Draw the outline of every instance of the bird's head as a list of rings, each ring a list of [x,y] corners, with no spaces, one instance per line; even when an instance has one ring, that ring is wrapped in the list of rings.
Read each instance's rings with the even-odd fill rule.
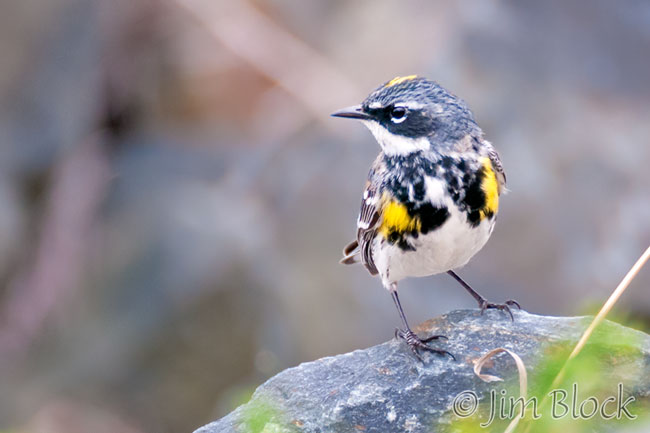
[[[336,117],[359,119],[368,127],[387,155],[404,155],[421,150],[432,150],[436,151],[453,148],[455,144],[469,136],[478,138],[482,134],[469,109],[463,101],[433,81],[414,76],[398,77],[384,84],[371,93],[360,105],[346,108],[331,114]]]

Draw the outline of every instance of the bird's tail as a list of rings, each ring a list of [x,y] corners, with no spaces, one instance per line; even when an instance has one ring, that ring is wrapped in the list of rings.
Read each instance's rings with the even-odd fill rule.
[[[354,240],[345,246],[343,250],[343,257],[340,261],[340,263],[348,265],[358,263],[359,259],[358,241]]]

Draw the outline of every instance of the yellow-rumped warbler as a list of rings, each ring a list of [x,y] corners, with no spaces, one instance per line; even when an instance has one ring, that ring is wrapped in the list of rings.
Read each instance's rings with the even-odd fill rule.
[[[357,239],[345,247],[342,263],[349,264],[361,262],[372,275],[379,275],[385,288],[389,290],[399,312],[404,329],[396,329],[396,335],[404,340],[419,359],[418,348],[441,354],[453,355],[444,350],[431,348],[426,343],[445,336],[436,335],[421,340],[410,328],[399,301],[396,283],[406,277],[421,277],[446,272],[459,282],[477,301],[482,312],[489,308],[504,310],[512,316],[509,306],[520,306],[510,299],[503,304],[490,303],[460,278],[453,270],[466,264],[486,243],[494,228],[500,196],[505,184],[505,174],[497,152],[486,139],[465,103],[434,82],[417,76],[395,78],[376,89],[359,105],[334,112],[333,116],[361,120],[370,130],[381,146],[381,151],[371,167],[363,196],[357,227]]]

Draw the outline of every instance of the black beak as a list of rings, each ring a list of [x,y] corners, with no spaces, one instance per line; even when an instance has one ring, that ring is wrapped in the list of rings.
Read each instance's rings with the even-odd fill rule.
[[[369,115],[364,112],[361,106],[354,106],[348,107],[337,111],[331,114],[331,116],[335,117],[348,118],[366,120],[372,119]]]

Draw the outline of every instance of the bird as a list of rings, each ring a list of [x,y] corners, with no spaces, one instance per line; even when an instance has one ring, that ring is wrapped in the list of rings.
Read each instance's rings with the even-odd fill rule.
[[[420,339],[409,325],[398,295],[398,283],[406,277],[421,277],[447,273],[472,295],[483,313],[486,309],[499,309],[514,318],[510,307],[521,308],[518,302],[510,299],[501,304],[489,302],[459,276],[455,271],[466,264],[486,243],[493,231],[498,213],[500,196],[505,192],[506,175],[499,155],[493,145],[487,140],[466,103],[434,81],[417,75],[397,77],[383,84],[369,94],[361,104],[334,112],[331,116],[359,120],[370,130],[381,149],[370,169],[363,193],[355,239],[343,248],[342,264],[361,263],[373,277],[378,275],[384,288],[389,291],[400,316],[402,327],[395,330],[395,337],[403,340],[421,361],[420,350],[453,357],[449,351],[429,346],[431,341],[448,338],[442,334]]]

